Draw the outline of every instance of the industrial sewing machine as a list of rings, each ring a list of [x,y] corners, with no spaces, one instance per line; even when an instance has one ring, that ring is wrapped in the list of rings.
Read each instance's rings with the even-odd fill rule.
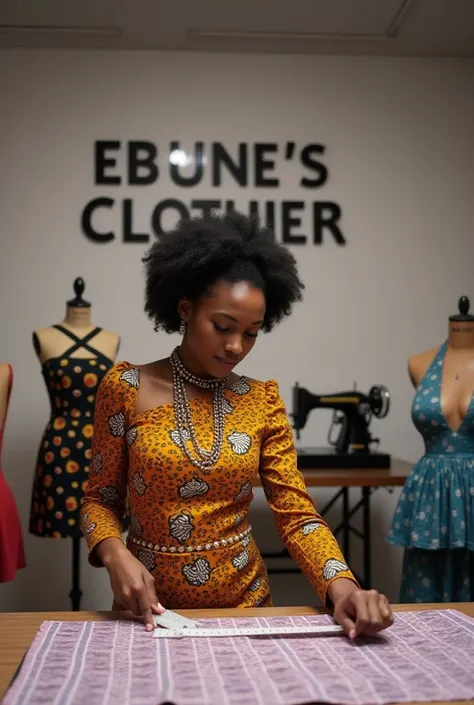
[[[372,417],[383,418],[388,414],[390,403],[390,396],[386,387],[380,385],[372,386],[367,395],[356,390],[320,395],[313,394],[296,383],[293,388],[293,410],[291,415],[297,439],[300,439],[300,431],[305,425],[310,412],[314,409],[334,409],[331,426],[328,433],[329,448],[297,448],[299,469],[318,468],[390,468],[390,455],[370,448],[372,444],[379,443],[379,439],[373,438],[370,433],[369,427]],[[335,426],[341,426],[338,437],[334,439],[331,435]]]

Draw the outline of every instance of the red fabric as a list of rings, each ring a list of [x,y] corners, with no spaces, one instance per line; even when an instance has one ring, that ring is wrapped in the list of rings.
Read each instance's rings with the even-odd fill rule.
[[[3,474],[0,462],[0,583],[8,582],[13,580],[16,572],[26,566],[22,530],[15,500]],[[13,381],[13,370],[9,365],[9,375],[8,394],[5,417],[0,430],[0,461],[1,459],[2,447],[4,431]]]

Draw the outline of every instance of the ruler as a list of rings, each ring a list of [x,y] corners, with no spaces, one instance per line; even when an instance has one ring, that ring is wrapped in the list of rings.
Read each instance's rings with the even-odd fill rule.
[[[198,623],[194,620],[189,619],[171,610],[166,610],[160,615],[154,615],[155,626],[163,627],[169,629],[180,630],[184,628],[198,628]]]
[[[223,628],[219,627],[215,628],[200,627],[192,628],[155,628],[153,636],[156,638],[193,638],[257,636],[283,636],[287,635],[328,636],[344,634],[344,628],[338,625],[325,625],[317,626],[308,624],[300,626],[282,626],[268,627],[246,626],[231,628]]]

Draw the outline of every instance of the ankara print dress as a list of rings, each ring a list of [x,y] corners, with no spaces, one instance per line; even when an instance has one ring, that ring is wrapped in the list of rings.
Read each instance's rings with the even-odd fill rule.
[[[439,349],[418,387],[412,403],[412,420],[425,441],[425,453],[415,465],[406,481],[395,512],[387,539],[389,543],[398,544],[405,548],[399,601],[404,603],[423,602],[457,602],[474,601],[474,393],[466,415],[458,429],[452,430],[445,418],[440,405],[443,368],[447,347],[447,341]]]
[[[328,584],[337,577],[354,578],[345,562],[335,538],[316,509],[297,466],[292,433],[276,381],[261,382],[241,376],[224,391],[226,396],[224,443],[220,458],[212,469],[204,471],[191,464],[182,448],[175,424],[174,407],[171,403],[134,414],[140,381],[140,368],[127,362],[119,362],[103,379],[96,400],[94,441],[90,475],[82,509],[82,527],[88,542],[90,563],[100,565],[94,550],[99,542],[110,537],[120,538],[120,520],[128,493],[131,512],[131,526],[126,545],[154,576],[158,598],[168,608],[269,606],[271,601],[267,571],[253,537],[247,517],[253,487],[259,472],[267,500],[274,513],[279,535],[325,603]],[[207,397],[189,400],[199,445],[210,449],[213,439],[212,400]]]
[[[29,532],[38,536],[55,538],[82,537],[79,514],[84,492],[87,487],[92,451],[91,447],[94,429],[93,418],[96,393],[101,380],[114,363],[106,356],[88,344],[102,329],[98,327],[81,339],[62,326],[55,324],[56,328],[76,342],[61,356],[47,360],[42,366],[42,373],[47,389],[51,406],[51,416],[43,434],[37,457],[30,508]],[[86,348],[93,357],[87,358],[73,357],[73,353],[80,348]]]

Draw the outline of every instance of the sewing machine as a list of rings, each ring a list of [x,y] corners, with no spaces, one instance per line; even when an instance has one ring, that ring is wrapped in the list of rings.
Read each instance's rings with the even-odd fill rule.
[[[293,388],[293,410],[291,415],[297,439],[300,439],[300,430],[305,426],[310,412],[314,409],[334,409],[331,426],[328,433],[329,448],[297,448],[299,469],[330,468],[390,468],[390,455],[371,449],[372,444],[379,443],[379,439],[373,438],[368,428],[372,417],[383,418],[388,414],[390,403],[390,396],[387,388],[381,385],[372,386],[367,395],[355,390],[323,395],[313,394],[296,383]],[[335,426],[341,426],[338,437],[334,439],[331,435]]]

